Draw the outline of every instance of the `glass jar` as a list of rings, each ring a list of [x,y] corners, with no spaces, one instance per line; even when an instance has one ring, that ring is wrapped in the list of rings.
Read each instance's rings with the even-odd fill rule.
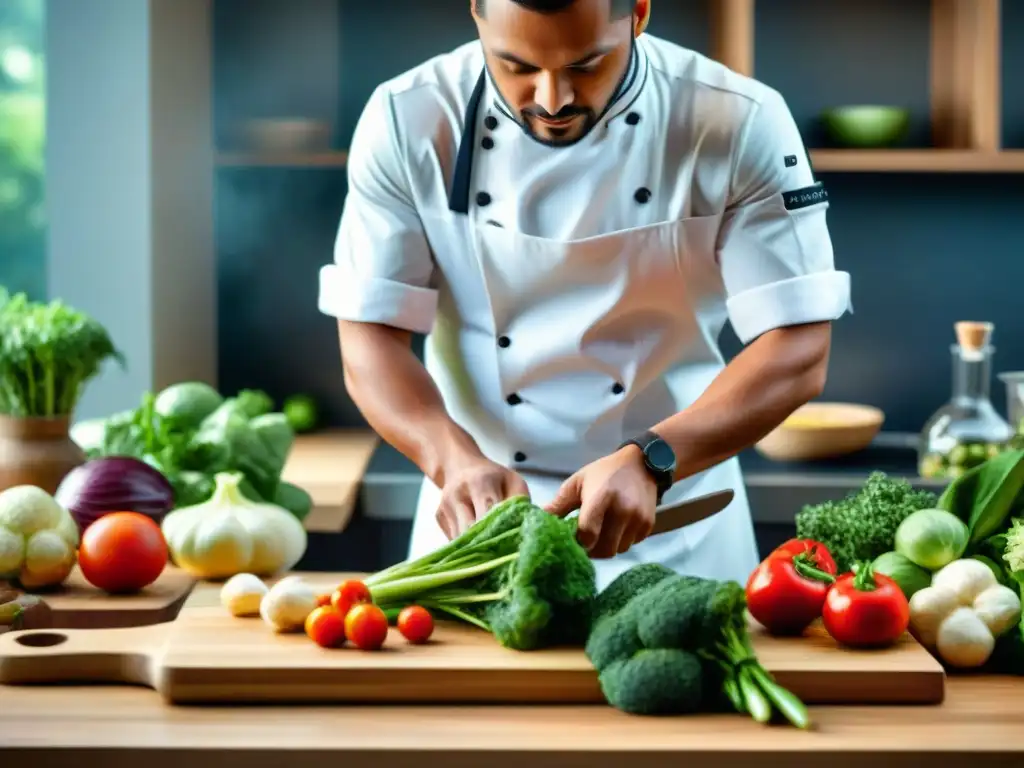
[[[992,325],[979,323],[967,324],[957,323],[958,344],[952,345],[952,395],[950,400],[929,418],[920,436],[918,467],[920,476],[927,478],[954,478],[1006,449],[1014,439],[1016,431],[997,411],[991,401],[991,368],[994,349],[989,342]]]
[[[999,375],[999,379],[1006,385],[1006,396],[1007,412],[1011,426],[1016,430],[1018,438],[1024,436],[1024,372],[1006,372]]]

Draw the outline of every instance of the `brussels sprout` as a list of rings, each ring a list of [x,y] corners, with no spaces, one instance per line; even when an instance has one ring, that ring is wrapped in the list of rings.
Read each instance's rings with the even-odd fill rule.
[[[895,550],[915,564],[931,571],[935,571],[960,558],[965,552],[969,539],[969,530],[967,525],[951,512],[939,509],[922,509],[912,513],[898,527],[895,536]]]

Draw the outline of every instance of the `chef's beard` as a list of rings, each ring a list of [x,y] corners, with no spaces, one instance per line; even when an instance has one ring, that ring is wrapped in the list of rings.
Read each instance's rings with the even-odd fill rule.
[[[530,108],[522,111],[520,123],[523,129],[533,140],[550,147],[565,147],[574,145],[587,136],[598,122],[597,114],[589,108],[570,106],[564,108],[557,114],[552,116],[542,109],[536,108]],[[556,121],[577,117],[576,122],[564,128],[558,128],[545,125],[542,130],[548,135],[542,135],[533,129],[533,124],[539,123],[538,116],[544,119]]]

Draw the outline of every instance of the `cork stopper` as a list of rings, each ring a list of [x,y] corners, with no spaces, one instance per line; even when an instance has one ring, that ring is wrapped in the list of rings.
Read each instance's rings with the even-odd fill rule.
[[[989,322],[961,321],[954,324],[956,337],[959,345],[964,352],[979,354],[988,348],[994,328],[993,324]]]

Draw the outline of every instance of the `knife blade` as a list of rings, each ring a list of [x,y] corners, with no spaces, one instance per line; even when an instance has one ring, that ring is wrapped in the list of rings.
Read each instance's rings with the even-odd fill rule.
[[[655,522],[650,536],[670,532],[705,519],[725,509],[732,501],[735,495],[733,490],[729,489],[715,492],[699,497],[662,505],[657,508]]]

